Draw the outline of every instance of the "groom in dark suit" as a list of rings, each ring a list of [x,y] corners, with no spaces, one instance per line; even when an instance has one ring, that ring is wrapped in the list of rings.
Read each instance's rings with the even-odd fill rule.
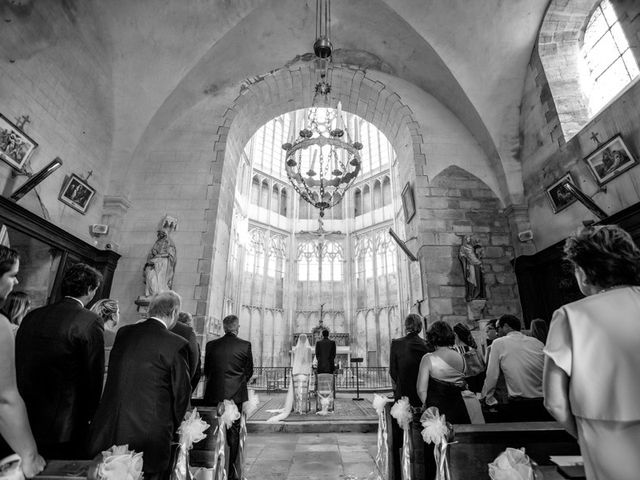
[[[143,469],[146,480],[164,480],[170,477],[171,444],[175,433],[183,419],[190,404],[189,346],[186,340],[170,331],[177,320],[181,302],[179,295],[172,291],[164,291],[151,298],[147,320],[122,327],[118,330],[110,357],[108,374],[103,396],[91,428],[89,450],[93,456],[115,445],[128,444],[130,449],[143,453]]]
[[[61,286],[62,299],[56,303],[33,310],[23,320],[16,337],[16,371],[19,390],[25,402],[31,426],[40,453],[48,459],[74,459],[87,458],[86,445],[88,428],[98,405],[102,389],[104,370],[104,335],[103,322],[96,314],[85,308],[94,296],[102,280],[101,273],[86,264],[78,263],[69,268],[64,275]]]
[[[322,339],[316,342],[315,349],[315,353],[317,361],[317,374],[329,373],[334,373],[336,352],[336,345],[335,341],[329,339],[329,331],[325,329],[322,332]]]
[[[239,320],[236,315],[229,315],[223,319],[224,336],[207,343],[205,353],[204,374],[206,381],[204,400],[205,405],[217,405],[225,400],[232,400],[242,413],[242,403],[248,400],[247,384],[253,374],[253,360],[250,342],[238,338]],[[227,442],[229,446],[229,480],[239,480],[237,472],[232,467],[235,463],[238,452],[239,441],[240,419],[237,419],[227,431]]]

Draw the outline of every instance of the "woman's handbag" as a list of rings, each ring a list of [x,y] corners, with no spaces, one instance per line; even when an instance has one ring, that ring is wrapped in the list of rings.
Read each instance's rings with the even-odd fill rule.
[[[476,349],[470,348],[463,353],[463,357],[465,365],[464,374],[465,372],[465,377],[473,377],[482,373],[485,372],[486,368],[484,361]]]

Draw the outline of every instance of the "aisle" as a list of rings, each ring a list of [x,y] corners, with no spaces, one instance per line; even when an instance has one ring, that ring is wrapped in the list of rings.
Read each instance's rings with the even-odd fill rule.
[[[250,434],[247,439],[246,474],[247,480],[330,480],[342,479],[346,480],[365,479],[374,468],[374,460],[377,450],[375,433],[322,433],[320,434]]]

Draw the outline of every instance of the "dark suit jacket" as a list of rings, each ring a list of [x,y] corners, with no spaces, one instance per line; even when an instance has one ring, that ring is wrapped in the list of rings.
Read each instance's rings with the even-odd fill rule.
[[[56,303],[36,309],[28,313],[17,332],[16,341],[16,368],[19,391],[26,405],[31,426],[38,446],[51,446],[70,442],[85,447],[88,426],[95,413],[101,394],[104,371],[104,343],[103,322],[96,314],[82,307],[77,300],[65,298]]]
[[[323,338],[317,341],[315,347],[315,353],[317,360],[317,373],[333,373],[335,368],[336,346],[335,341],[330,340],[327,338]]]
[[[143,322],[121,327],[118,331],[110,357],[110,364],[103,396],[91,427],[89,446],[90,454],[95,455],[113,445],[129,444],[129,448],[143,453],[144,472],[148,474],[162,472],[168,469],[170,460],[170,448],[174,433],[182,421],[190,403],[190,381],[188,365],[189,350],[187,341],[172,333],[158,320],[149,319]]]
[[[253,374],[253,361],[250,342],[241,339],[232,333],[227,333],[222,337],[208,342],[205,349],[204,373],[206,380],[204,399],[206,405],[215,405],[224,400],[231,400],[238,404],[248,400],[247,383]]]
[[[420,338],[418,334],[410,333],[404,337],[392,340],[390,352],[390,365],[389,369],[391,378],[394,382],[394,398],[399,399],[403,396],[407,396],[411,405],[417,407],[421,406],[421,402],[418,396],[416,386],[420,363],[423,356],[427,353],[433,351],[424,340]]]
[[[177,321],[171,331],[188,341],[189,345],[189,366],[192,392],[195,390],[199,382],[201,375],[201,370],[200,347],[195,333],[192,327],[190,326]]]

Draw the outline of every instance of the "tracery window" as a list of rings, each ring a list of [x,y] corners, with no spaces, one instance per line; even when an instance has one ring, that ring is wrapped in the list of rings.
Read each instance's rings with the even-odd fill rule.
[[[623,30],[612,6],[609,0],[603,0],[596,8],[589,19],[584,35],[582,46],[582,51],[588,72],[587,87],[587,96],[589,100],[589,112],[592,116],[614,97],[639,74],[638,66]]]
[[[386,230],[379,230],[356,237],[354,241],[354,252],[356,300],[356,308],[370,308],[376,306],[392,305],[397,303],[397,258],[396,247]]]
[[[297,301],[298,309],[315,309],[324,302],[326,309],[342,309],[344,301],[344,253],[342,244],[338,241],[322,241],[315,239],[301,241],[298,246],[297,260],[298,266],[298,292]]]
[[[247,248],[245,260],[245,279],[243,287],[242,303],[250,305],[260,305],[262,301],[262,288],[265,278],[265,230],[255,227],[248,230],[250,240]]]

